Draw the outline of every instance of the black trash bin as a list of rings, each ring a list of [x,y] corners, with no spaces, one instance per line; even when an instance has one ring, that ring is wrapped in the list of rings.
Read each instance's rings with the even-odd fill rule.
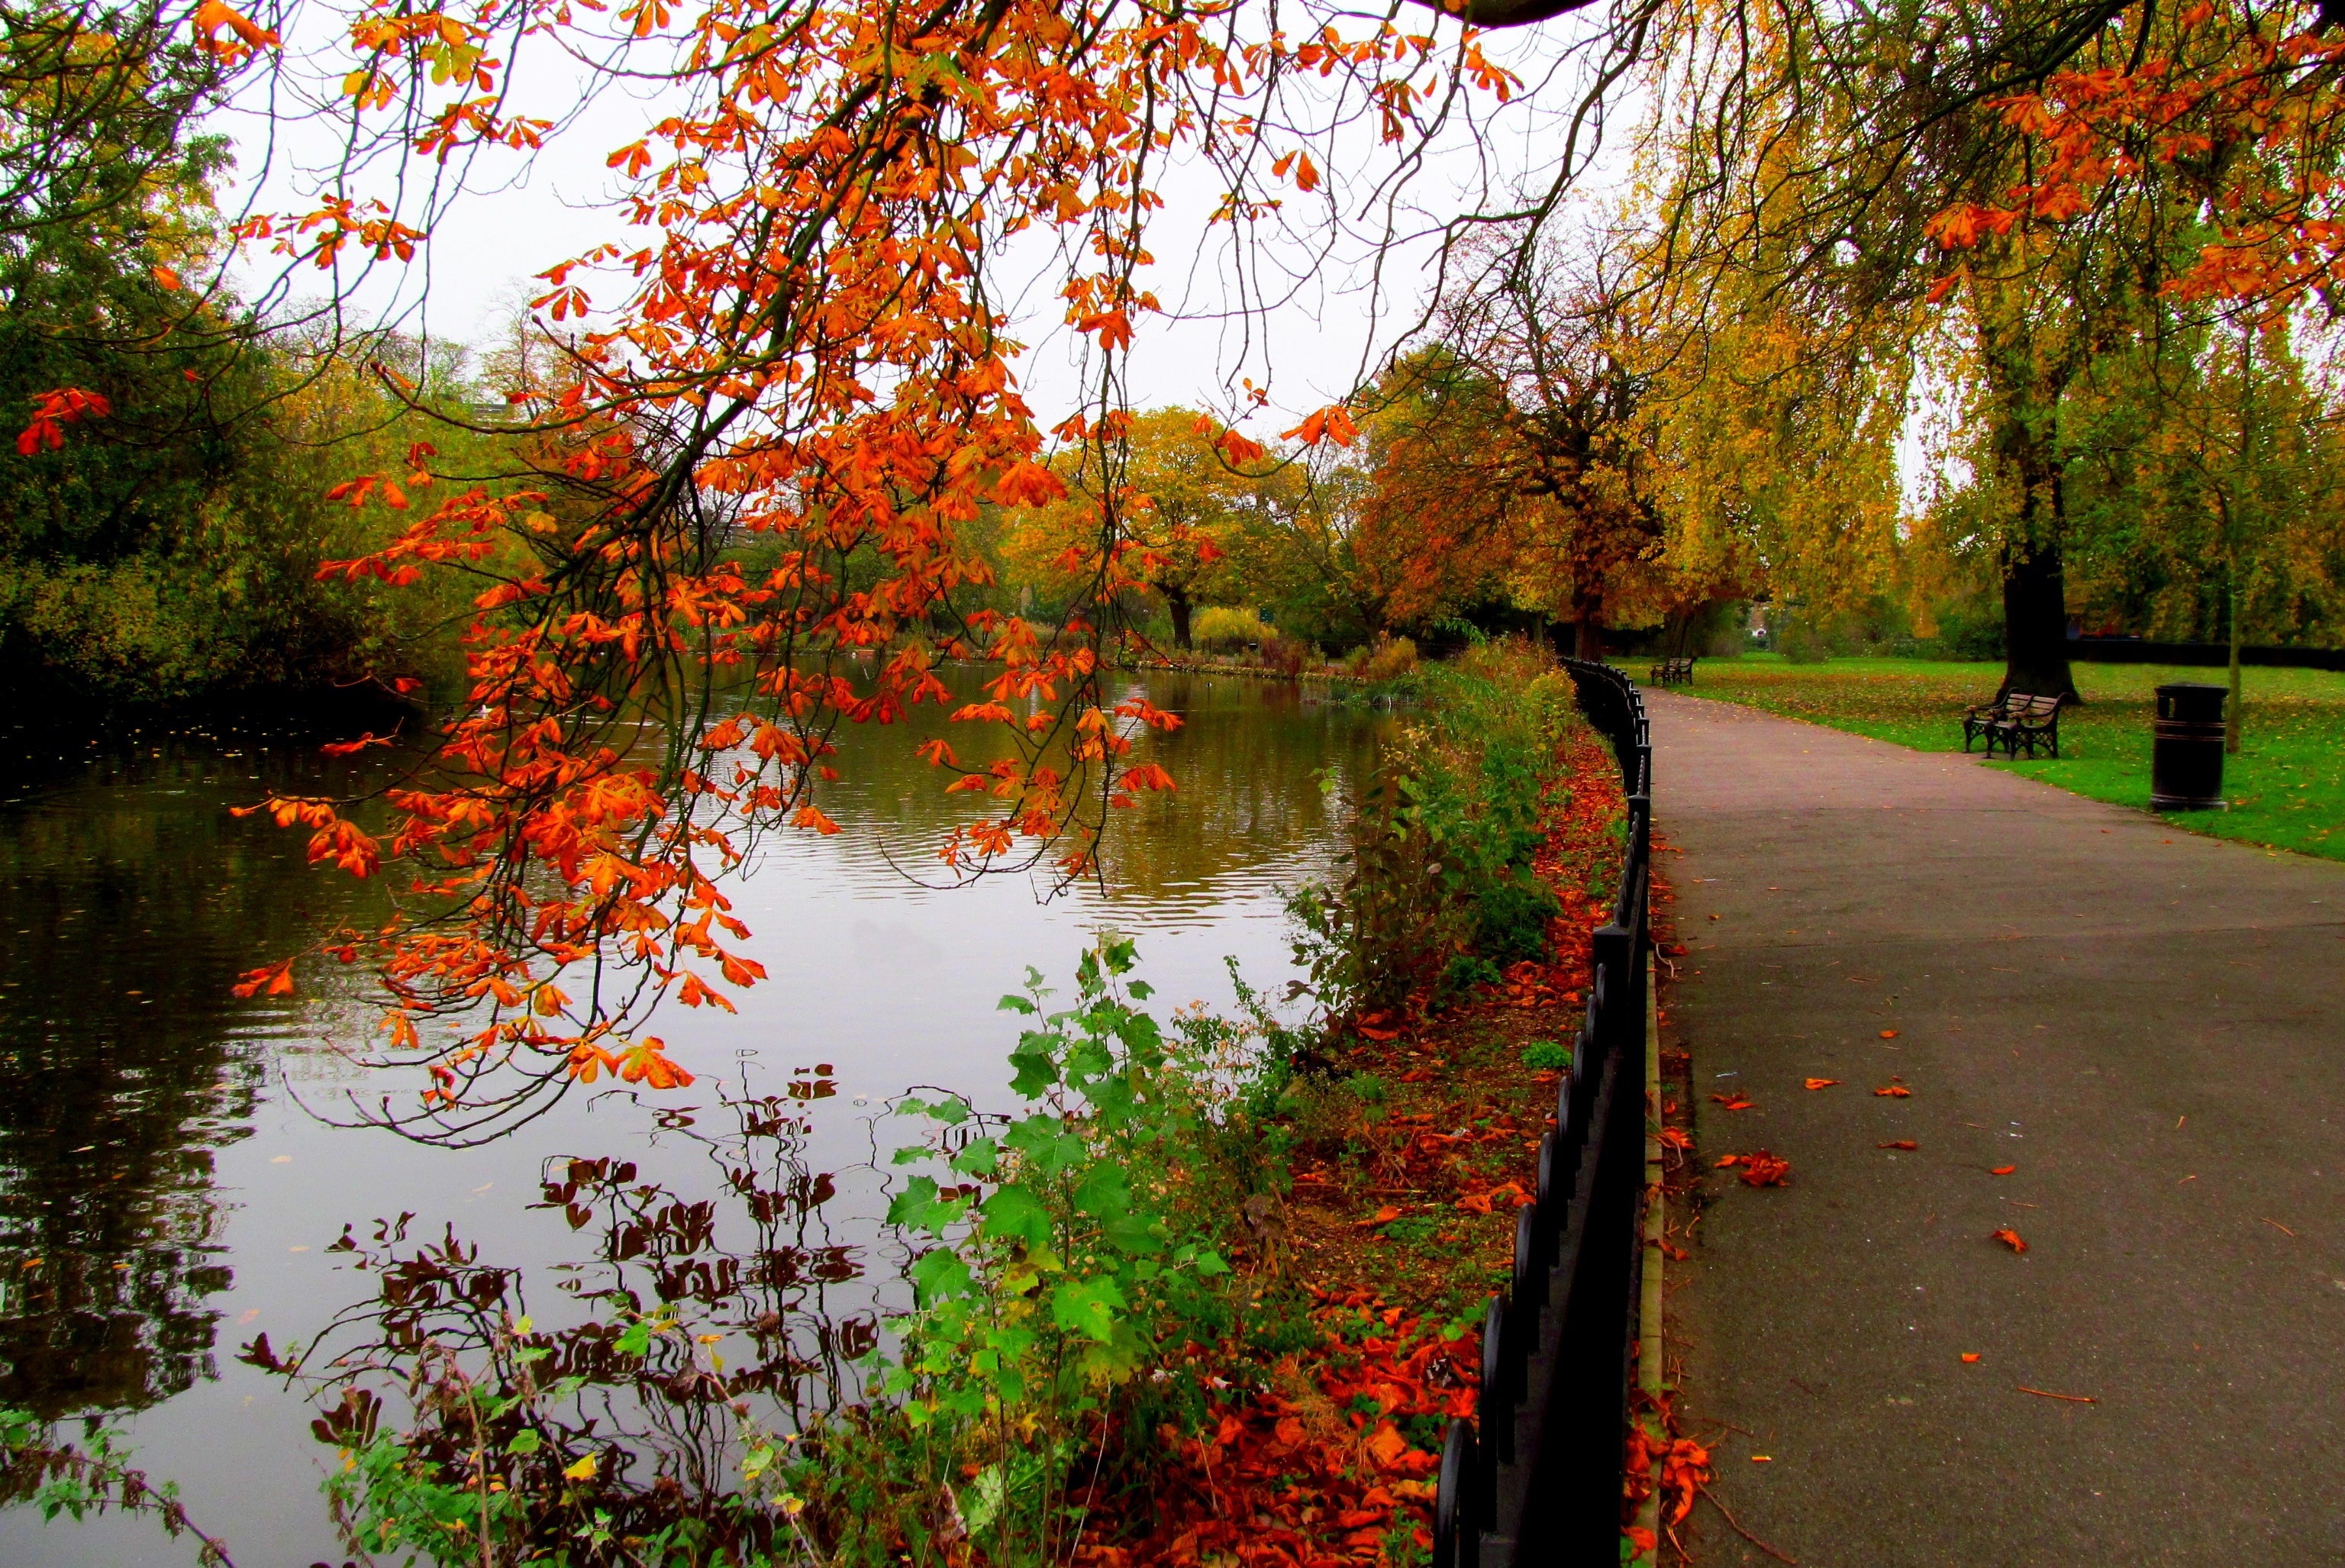
[[[2227,687],[2183,681],[2157,687],[2157,708],[2154,728],[2151,806],[2157,810],[2211,809],[2223,807],[2222,790],[2225,729],[2223,708],[2228,694]]]

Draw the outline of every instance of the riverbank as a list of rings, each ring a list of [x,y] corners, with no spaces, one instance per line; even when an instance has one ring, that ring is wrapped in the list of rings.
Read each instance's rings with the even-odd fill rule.
[[[1523,1053],[1571,1036],[1589,925],[1609,900],[1619,793],[1610,759],[1568,717],[1569,682],[1533,666],[1466,670],[1440,706],[1376,725],[1379,762],[1310,770],[1292,809],[1363,806],[1350,838],[1375,874],[1322,886],[1308,926],[1318,1015],[1280,1023],[1267,1009],[1154,1012],[1128,944],[1094,942],[1073,987],[1022,998],[1010,1101],[978,1088],[871,1122],[872,1181],[822,1149],[849,1095],[923,1075],[890,1056],[749,1089],[647,1097],[667,1135],[643,1146],[574,1125],[445,1171],[405,1152],[370,1169],[427,1216],[415,1233],[343,1196],[325,1210],[360,1222],[346,1246],[280,1186],[332,1148],[243,1145],[224,1177],[271,1245],[239,1251],[234,1298],[213,1298],[244,1352],[227,1372],[240,1420],[278,1429],[320,1412],[337,1515],[368,1549],[468,1563],[568,1540],[579,1562],[738,1563],[787,1559],[800,1530],[833,1562],[1169,1561],[1185,1530],[1256,1515],[1293,1532],[1293,1560],[1410,1555],[1430,1504],[1429,1464],[1448,1414],[1470,1409],[1481,1297],[1503,1272],[1552,1084]],[[57,1235],[28,1248],[26,1323],[66,1285],[113,1281],[112,1258]],[[1201,682],[1181,734],[1183,779],[1233,776]],[[194,1522],[239,1544],[267,1540],[198,1485],[185,1495]],[[497,1225],[493,1191],[546,1192],[535,1238]],[[159,1478],[185,1473],[144,1419],[131,1434],[137,1465]],[[875,1186],[894,1227],[862,1247],[852,1204]],[[727,1179],[710,1189],[658,1143],[718,1156]],[[889,1321],[836,1305],[865,1266]],[[181,773],[139,797],[215,815]],[[156,987],[143,973],[100,984],[136,1019]],[[545,1235],[567,1219],[560,1290],[547,1291]],[[36,1433],[15,1431],[11,1476],[37,1472]],[[66,1167],[94,1138],[51,1116]],[[254,1293],[299,1278],[313,1282],[299,1307]],[[811,1029],[845,1042],[860,1013]],[[959,1012],[923,1033],[969,1033]],[[1262,706],[1263,687],[1215,697]]]

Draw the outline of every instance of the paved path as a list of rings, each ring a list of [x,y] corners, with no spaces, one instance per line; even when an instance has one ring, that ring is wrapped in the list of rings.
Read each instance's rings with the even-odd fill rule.
[[[1685,1359],[1683,1410],[1717,1445],[1718,1493],[1752,1535],[1814,1568],[2345,1564],[2345,867],[2201,838],[1953,756],[1928,755],[1697,698],[1651,693],[1658,827],[1683,855],[1660,857],[1690,950],[1667,1033],[1691,1043],[1700,1160],[1764,1145],[1795,1167],[1789,1187],[1759,1191],[1714,1175],[1688,1263],[1671,1264],[1670,1332]],[[1703,1565],[1770,1562],[1703,1503],[1693,1519]],[[1732,1089],[1757,1106],[1731,1114],[1708,1097]],[[2027,1241],[2022,1257],[1989,1238],[2006,1227]],[[2096,1400],[2074,1403],[2020,1392],[2020,1385]]]

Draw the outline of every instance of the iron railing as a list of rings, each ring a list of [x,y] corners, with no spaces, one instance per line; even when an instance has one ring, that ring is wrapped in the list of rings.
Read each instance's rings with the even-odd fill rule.
[[[1651,747],[1641,697],[1623,674],[1601,664],[1566,659],[1584,716],[1612,744],[1628,799],[1628,829],[1612,921],[1592,933],[1591,983],[1568,1073],[1558,1083],[1555,1125],[1539,1145],[1536,1202],[1518,1212],[1511,1288],[1489,1298],[1485,1320],[1477,1420],[1451,1421],[1442,1455],[1435,1518],[1434,1568],[1516,1568],[1516,1564],[1613,1565],[1619,1561],[1623,1460],[1642,1262],[1640,1208],[1644,1179]]]

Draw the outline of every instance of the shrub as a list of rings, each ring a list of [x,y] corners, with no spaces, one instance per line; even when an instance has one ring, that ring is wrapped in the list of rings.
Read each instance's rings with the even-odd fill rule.
[[[1289,677],[1296,677],[1306,665],[1318,662],[1317,650],[1308,645],[1281,636],[1274,633],[1263,641],[1259,657],[1263,667]]]
[[[1217,653],[1233,653],[1268,643],[1276,634],[1252,608],[1213,606],[1199,609],[1192,628],[1193,642],[1198,648]]]
[[[1364,1007],[1390,1007],[1421,989],[1440,1003],[1497,977],[1499,964],[1543,955],[1556,901],[1530,870],[1550,791],[1559,781],[1561,743],[1578,719],[1571,684],[1542,649],[1518,638],[1477,644],[1449,665],[1426,667],[1420,676],[1428,712],[1388,742],[1354,823],[1350,873],[1341,887],[1311,884],[1292,894],[1288,907],[1305,987],[1333,1019]]]
[[[1413,672],[1418,667],[1419,655],[1416,645],[1410,638],[1386,636],[1371,645],[1355,650],[1345,662],[1347,673],[1373,682],[1393,681]]]

